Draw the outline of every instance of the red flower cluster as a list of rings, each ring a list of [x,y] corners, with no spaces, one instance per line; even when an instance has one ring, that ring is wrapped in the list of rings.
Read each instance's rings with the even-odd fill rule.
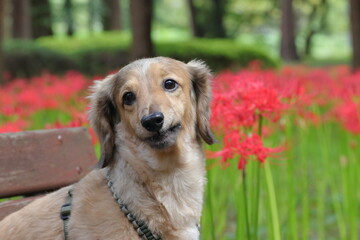
[[[348,102],[344,102],[340,105],[336,107],[334,111],[336,116],[344,126],[346,129],[353,133],[360,134],[360,103],[355,103],[354,101],[350,100]]]
[[[235,156],[239,156],[239,168],[243,168],[250,156],[254,156],[262,163],[270,153],[280,150],[266,147],[261,140],[276,129],[268,126],[276,124],[283,114],[292,114],[296,116],[295,121],[316,124],[326,121],[339,122],[349,131],[355,134],[360,134],[360,72],[352,74],[347,66],[316,69],[299,66],[284,67],[280,71],[272,70],[262,70],[254,63],[249,69],[234,73],[226,71],[217,75],[213,83],[214,95],[212,109],[213,116],[211,122],[214,129],[224,137],[224,149],[215,155],[221,156],[224,163]],[[90,81],[80,74],[75,72],[70,72],[62,77],[47,74],[29,79],[14,79],[8,85],[0,87],[0,132],[18,131],[39,128],[38,124],[34,126],[34,119],[39,118],[38,113],[52,114],[55,111],[68,117],[50,121],[44,120],[44,125],[40,127],[45,128],[72,126],[88,126],[86,115],[86,103],[85,98]],[[265,120],[261,128],[264,136],[259,136],[259,117]],[[52,113],[43,110],[54,110]]]
[[[333,112],[335,116],[343,125],[347,130],[351,132],[356,134],[360,134],[360,70],[356,73],[351,75],[341,75],[339,82],[337,82],[337,86],[335,86],[334,95],[336,94],[338,101],[334,108]]]
[[[223,149],[213,155],[222,158],[221,162],[226,163],[235,156],[239,156],[238,168],[243,169],[250,156],[254,156],[262,163],[271,153],[280,151],[280,148],[265,148],[262,139],[255,133],[259,132],[259,116],[263,118],[268,122],[277,122],[284,113],[296,115],[295,121],[317,124],[323,121],[333,121],[340,122],[345,128],[353,133],[360,133],[360,72],[352,75],[348,67],[344,66],[316,69],[300,66],[284,67],[280,72],[269,70],[260,70],[256,68],[241,71],[237,73],[224,72],[219,74],[214,80],[214,95],[212,109],[212,126],[224,137]],[[269,133],[267,125],[261,126],[265,133]]]
[[[21,120],[18,120],[14,122],[7,122],[1,125],[0,126],[0,133],[11,132],[16,132],[24,130],[26,126],[26,124],[25,122]]]
[[[48,74],[45,74],[39,77],[35,77],[31,79],[17,79],[11,82],[11,83],[0,89],[0,109],[2,114],[7,116],[12,115],[26,116],[40,109],[60,109],[69,106],[64,106],[64,102],[73,101],[77,101],[80,96],[79,94],[87,85],[87,81],[81,74],[74,72],[68,72],[63,78]]]
[[[225,72],[217,76],[214,80],[214,86],[212,112],[213,113],[212,122],[213,127],[222,133],[224,138],[223,149],[212,156],[222,156],[222,163],[226,163],[235,156],[239,156],[238,169],[244,169],[250,156],[255,156],[260,162],[264,162],[270,153],[277,151],[277,149],[268,148],[263,145],[261,138],[256,132],[260,131],[258,123],[262,117],[274,121],[278,120],[282,111],[286,109],[286,105],[280,101],[280,96],[278,91],[273,85],[273,72],[255,71],[243,71],[236,74]]]
[[[237,165],[238,169],[243,169],[245,168],[249,158],[252,156],[256,157],[261,163],[264,163],[267,157],[272,153],[276,153],[280,151],[280,148],[269,148],[264,146],[262,141],[260,137],[256,134],[247,137],[243,136],[235,131],[227,133],[224,139],[224,148],[216,153],[212,154],[212,157],[221,157],[221,163],[225,164],[225,166],[228,166],[228,160],[238,156],[238,163]]]
[[[248,72],[244,71],[237,74],[234,74],[227,72],[220,74],[214,79],[214,96],[212,109],[213,113],[212,123],[216,127],[220,125],[221,127],[228,126],[252,126],[257,122],[259,114],[274,121],[275,121],[279,118],[280,112],[286,108],[285,104],[280,102],[280,96],[276,88],[272,87],[272,82],[267,81],[266,73]]]
[[[76,72],[68,72],[65,76],[60,77],[48,74],[43,74],[42,76],[29,79],[15,79],[5,86],[0,88],[0,132],[11,132],[29,129],[32,129],[34,115],[40,111],[52,109],[64,114],[71,116],[71,121],[66,123],[62,123],[58,121],[43,127],[51,128],[65,126],[81,126],[88,123],[84,114],[85,110],[87,104],[85,100],[85,92],[91,82],[82,75]]]

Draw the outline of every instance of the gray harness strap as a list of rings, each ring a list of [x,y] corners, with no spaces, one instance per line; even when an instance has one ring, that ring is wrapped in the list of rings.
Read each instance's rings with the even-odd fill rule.
[[[138,234],[142,239],[151,240],[160,240],[162,238],[152,233],[151,231],[145,223],[137,220],[133,214],[128,210],[126,205],[121,203],[119,198],[112,188],[113,184],[111,181],[109,176],[107,176],[108,182],[108,186],[113,194],[113,196],[119,205],[122,212],[123,212]],[[71,187],[68,191],[66,199],[65,204],[61,206],[60,213],[60,217],[63,221],[64,236],[64,240],[69,240],[69,222],[71,214],[72,209],[73,187]],[[200,226],[198,223],[196,225],[200,233]]]
[[[65,204],[63,205],[62,206],[60,212],[60,217],[63,221],[64,229],[64,239],[67,240],[69,239],[69,220],[71,215],[72,205],[72,188],[70,188],[68,192],[68,193]]]

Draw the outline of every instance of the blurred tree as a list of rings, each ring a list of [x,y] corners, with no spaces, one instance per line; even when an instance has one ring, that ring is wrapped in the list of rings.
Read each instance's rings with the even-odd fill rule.
[[[353,54],[352,59],[352,66],[354,70],[356,70],[360,69],[360,1],[358,0],[350,0],[349,4],[350,8],[350,22],[352,41]]]
[[[103,22],[104,30],[120,30],[122,29],[121,20],[121,16],[120,5],[119,0],[104,0],[105,10],[103,14]]]
[[[153,46],[151,38],[152,12],[153,13],[153,0],[131,0],[130,3],[131,20],[132,38],[132,46],[130,55],[130,59],[133,60],[145,57],[149,57],[153,56]]]
[[[72,36],[74,33],[74,28],[73,11],[73,5],[72,0],[65,0],[64,7],[64,16],[67,27],[67,32],[66,32],[68,36]]]
[[[213,31],[214,37],[219,38],[225,38],[226,36],[224,25],[223,21],[225,13],[225,7],[227,0],[212,0],[213,4],[213,14],[212,12],[213,17],[212,17],[214,25],[213,26]]]
[[[4,80],[3,76],[4,68],[3,63],[4,65],[3,56],[3,44],[4,28],[5,4],[5,0],[0,0],[0,85],[4,84]]]
[[[310,0],[311,10],[308,19],[305,36],[304,56],[310,56],[312,53],[312,45],[314,36],[318,33],[322,31],[326,28],[327,21],[327,15],[329,6],[327,0],[319,0],[321,1],[311,2]]]
[[[232,38],[235,37],[245,37],[250,34],[254,36],[258,35],[259,39],[268,39],[270,32],[278,32],[279,26],[279,20],[278,20],[280,4],[279,0],[240,0],[242,1],[234,0],[227,0],[228,2],[226,6],[226,16],[225,14],[226,24],[227,36]]]
[[[193,35],[195,37],[226,38],[226,33],[223,21],[226,12],[225,9],[228,0],[211,0],[211,3],[206,2],[202,2],[191,0],[187,0],[188,6],[190,13],[190,18]]]
[[[43,36],[48,36],[53,35],[52,27],[51,6],[49,0],[31,0],[31,8],[32,28],[32,32],[33,38],[37,38]]]
[[[89,0],[88,3],[88,9],[89,17],[88,21],[89,27],[89,31],[92,32],[97,29],[98,23],[102,21],[104,19],[102,19],[104,11],[104,7],[103,0]]]
[[[204,35],[203,30],[197,19],[198,17],[198,11],[194,4],[194,0],[187,0],[188,6],[190,13],[190,22],[193,36],[196,37],[200,37],[198,38],[204,37]]]
[[[295,38],[295,18],[293,8],[293,1],[291,0],[281,0],[280,5],[281,3],[281,35],[280,50],[280,54],[281,58],[285,61],[295,61],[299,60],[299,58],[296,47]]]
[[[31,37],[31,29],[32,29],[31,25],[30,0],[13,0],[11,1],[12,5],[12,34],[13,38],[26,39],[30,39]]]

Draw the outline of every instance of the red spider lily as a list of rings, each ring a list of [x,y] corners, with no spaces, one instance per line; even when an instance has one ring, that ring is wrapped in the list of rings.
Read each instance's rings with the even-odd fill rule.
[[[275,86],[276,81],[273,81],[275,75],[268,72],[264,75],[256,71],[244,72],[238,74],[224,73],[216,77],[214,81],[214,98],[212,108],[213,115],[212,124],[217,129],[221,129],[224,135],[224,145],[223,149],[212,156],[217,157],[221,157],[221,162],[224,163],[235,156],[239,156],[238,169],[244,169],[250,156],[255,156],[260,162],[264,162],[270,153],[277,151],[277,150],[265,147],[259,135],[252,133],[249,137],[242,128],[246,127],[255,130],[259,121],[259,116],[274,121],[278,120],[282,111],[286,109],[286,105],[280,101],[280,96]],[[262,128],[262,126],[257,127]]]
[[[14,79],[8,84],[0,88],[0,117],[2,115],[14,120],[14,118],[21,119],[14,122],[6,122],[0,125],[0,133],[9,132],[14,132],[26,130],[31,124],[31,116],[39,110],[50,109],[56,109],[68,114],[72,117],[71,121],[64,123],[58,121],[52,124],[45,124],[44,128],[58,128],[69,127],[88,126],[86,111],[86,107],[87,103],[85,99],[86,92],[91,82],[82,75],[76,72],[71,71],[61,77],[48,74],[44,74],[38,77],[34,77],[30,79]],[[92,129],[89,129],[94,145],[98,142]]]
[[[74,105],[78,100],[77,96],[86,89],[89,83],[81,74],[74,72],[69,72],[63,77],[59,77],[48,74],[45,74],[39,77],[35,77],[26,81],[22,79],[13,80],[11,83],[0,89],[0,111],[2,115],[9,116],[16,115],[22,117],[26,117],[39,110],[44,109],[61,109],[68,110],[68,106],[67,102],[74,100]]]
[[[249,74],[246,73],[237,75],[229,73],[219,74],[214,81],[214,97],[212,109],[213,113],[213,118],[212,120],[213,126],[226,126],[246,126],[250,127],[255,124],[258,118],[259,114],[274,121],[276,121],[279,117],[280,112],[286,108],[285,104],[280,102],[280,97],[275,88],[271,87],[271,82],[267,81],[262,75],[249,72]]]
[[[266,158],[270,156],[273,153],[281,152],[280,148],[269,148],[264,146],[262,141],[260,137],[256,134],[249,136],[242,136],[235,131],[233,131],[224,137],[224,146],[222,150],[215,153],[210,156],[213,157],[221,157],[221,163],[227,163],[229,159],[233,159],[236,156],[240,157],[237,166],[240,170],[244,169],[247,163],[249,158],[252,156],[262,163],[264,163]]]
[[[347,130],[351,132],[356,134],[360,134],[360,103],[356,104],[356,103],[350,100],[340,105],[334,110],[335,114],[339,120],[344,126]]]
[[[23,121],[22,120],[18,120],[14,122],[8,122],[1,125],[0,126],[0,133],[4,133],[15,132],[21,131],[26,128],[27,124]]]
[[[214,129],[221,132],[225,138],[231,139],[232,131],[240,133],[242,142],[247,135],[258,132],[258,126],[259,116],[275,123],[263,125],[264,133],[262,137],[279,130],[273,127],[281,116],[285,113],[296,114],[296,120],[300,123],[305,121],[312,124],[316,124],[330,119],[342,123],[347,130],[359,134],[360,78],[360,72],[352,74],[347,66],[340,66],[322,69],[314,69],[302,66],[295,66],[285,67],[279,71],[271,70],[261,70],[256,62],[247,70],[243,70],[237,73],[223,72],[216,77],[213,84],[214,94],[212,106],[213,116],[211,122]],[[5,86],[0,87],[0,116],[6,116],[1,121],[1,129],[24,130],[31,125],[31,116],[39,110],[50,109],[56,109],[73,117],[69,123],[63,124],[57,123],[58,126],[79,126],[88,125],[86,118],[77,116],[81,113],[85,113],[87,103],[85,100],[86,90],[91,82],[79,73],[70,72],[62,77],[47,74],[29,79],[15,79]],[[20,118],[22,121],[9,123],[6,121],[13,121]]]

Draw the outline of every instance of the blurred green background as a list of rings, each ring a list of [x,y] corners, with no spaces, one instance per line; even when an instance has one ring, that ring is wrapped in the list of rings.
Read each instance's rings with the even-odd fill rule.
[[[282,64],[298,62],[313,65],[351,64],[353,48],[351,41],[351,25],[359,25],[356,15],[350,22],[349,2],[344,0],[184,0],[180,1],[160,0],[147,1],[107,0],[1,0],[1,28],[2,50],[0,56],[0,69],[6,76],[2,81],[17,77],[29,77],[40,74],[44,70],[59,74],[72,70],[77,70],[90,75],[103,74],[121,67],[133,59],[157,55],[173,57],[185,61],[195,58],[204,59],[215,71],[225,68],[237,69],[256,59],[261,61],[263,67],[277,67]]]

